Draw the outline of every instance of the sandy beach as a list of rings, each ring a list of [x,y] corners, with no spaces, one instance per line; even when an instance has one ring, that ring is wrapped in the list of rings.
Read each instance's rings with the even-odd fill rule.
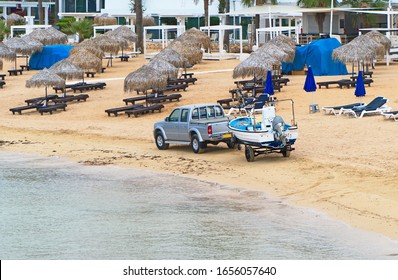
[[[147,62],[141,55],[126,62],[114,60],[113,65],[93,78],[87,78],[88,82],[103,81],[107,84],[106,89],[86,92],[90,95],[88,101],[68,104],[67,110],[44,115],[32,110],[14,116],[8,108],[25,105],[23,100],[44,95],[44,88],[25,88],[25,81],[38,71],[24,71],[22,75],[5,77],[6,85],[0,91],[0,152],[12,152],[64,158],[87,165],[113,165],[147,169],[207,180],[240,187],[265,191],[273,196],[283,198],[293,204],[317,209],[328,213],[331,217],[345,222],[355,227],[383,234],[394,239],[398,239],[398,149],[396,142],[398,135],[398,122],[386,120],[380,115],[356,119],[351,117],[325,115],[321,113],[309,114],[308,106],[311,102],[311,94],[303,90],[305,75],[289,75],[290,82],[275,94],[278,99],[291,98],[295,101],[296,117],[300,134],[290,158],[285,158],[278,154],[259,156],[251,163],[246,162],[243,151],[228,149],[226,145],[211,146],[202,154],[194,154],[190,147],[171,145],[169,150],[161,151],[157,149],[152,135],[153,123],[164,118],[177,106],[196,103],[214,103],[219,99],[230,97],[229,90],[235,87],[231,72],[240,60],[210,61],[204,60],[191,69],[198,81],[183,93],[180,102],[166,103],[163,112],[128,118],[123,113],[117,117],[108,117],[104,109],[123,106],[122,99],[134,95],[123,92],[123,81],[128,74]],[[395,83],[398,65],[377,64],[374,70],[372,87],[366,87],[367,94],[362,101],[367,102],[380,95],[389,99],[388,105],[398,111],[398,100]],[[321,106],[342,105],[359,101],[354,95],[354,89],[332,87],[328,89],[318,89],[315,93],[315,101]],[[317,82],[344,78],[338,76],[328,77],[315,77]],[[6,62],[1,73],[7,73],[7,69],[12,69],[13,63]],[[291,116],[284,116],[285,110],[279,110],[287,122]]]

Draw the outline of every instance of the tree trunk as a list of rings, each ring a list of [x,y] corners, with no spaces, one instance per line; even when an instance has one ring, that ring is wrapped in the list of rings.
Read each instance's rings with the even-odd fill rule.
[[[143,50],[144,39],[143,36],[143,17],[142,4],[142,0],[136,0],[134,5],[134,9],[136,14],[136,24],[135,29],[136,27],[137,41],[137,48],[141,50]]]
[[[38,10],[39,20],[39,24],[42,25],[44,24],[44,19],[43,4],[43,0],[38,0]]]
[[[204,0],[204,6],[205,22],[205,26],[208,26],[209,24],[208,25],[209,21],[209,0]]]
[[[224,37],[224,38],[223,42],[227,52],[229,52],[230,46],[230,42],[229,38],[230,32],[229,30],[225,30]],[[230,11],[230,1],[228,0],[226,0],[225,7],[225,13],[229,13]],[[228,15],[226,15],[226,23],[224,24],[229,25],[230,23],[230,16]]]
[[[55,18],[54,16],[55,22],[58,22],[59,20],[59,15],[58,17],[59,9],[59,1],[55,1]]]
[[[315,17],[318,25],[318,29],[319,33],[323,33],[323,23],[325,18],[325,14],[323,13],[316,13]]]

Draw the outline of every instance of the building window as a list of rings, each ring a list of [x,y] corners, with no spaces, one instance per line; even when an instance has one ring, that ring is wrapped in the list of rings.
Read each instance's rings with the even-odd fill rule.
[[[94,0],[65,0],[64,4],[64,8],[65,12],[74,12],[72,13],[79,12],[95,12],[97,11],[96,2],[98,1]]]
[[[74,12],[76,11],[75,0],[65,0],[65,12]]]

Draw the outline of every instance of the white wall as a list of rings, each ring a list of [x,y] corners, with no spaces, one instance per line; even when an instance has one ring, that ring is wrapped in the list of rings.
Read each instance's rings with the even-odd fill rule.
[[[130,1],[128,0],[106,0],[105,3],[105,7],[104,12],[111,13],[122,14],[126,14],[130,13]],[[157,0],[160,1],[162,0]]]

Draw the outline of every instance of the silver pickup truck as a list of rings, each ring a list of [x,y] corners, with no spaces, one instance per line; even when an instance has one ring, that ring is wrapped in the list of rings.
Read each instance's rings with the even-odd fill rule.
[[[228,127],[229,119],[225,116],[223,108],[217,104],[197,104],[193,105],[190,105],[178,107],[171,112],[171,114],[162,121],[155,123],[153,132],[156,144],[159,150],[163,150],[168,149],[169,144],[182,144],[191,145],[193,152],[198,153],[202,153],[209,143],[217,145],[220,142],[225,142],[229,148],[233,148],[232,135]]]

